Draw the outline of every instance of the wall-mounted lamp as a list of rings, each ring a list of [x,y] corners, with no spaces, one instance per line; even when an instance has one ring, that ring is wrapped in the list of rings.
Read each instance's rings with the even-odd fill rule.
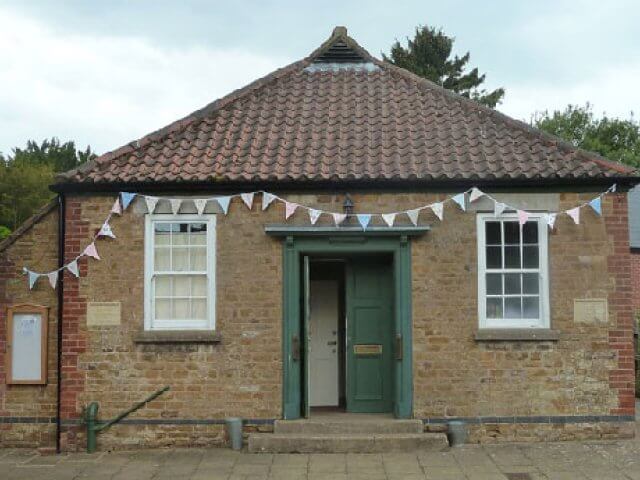
[[[347,215],[349,215],[353,214],[354,204],[352,199],[348,193],[346,195],[345,193],[345,198],[343,204],[343,213]]]

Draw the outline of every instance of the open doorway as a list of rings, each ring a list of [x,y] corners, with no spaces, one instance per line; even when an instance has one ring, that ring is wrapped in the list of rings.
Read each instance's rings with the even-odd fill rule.
[[[393,274],[393,256],[379,255],[352,255],[340,258],[304,257],[305,280],[302,330],[305,334],[303,381],[304,416],[310,416],[314,412],[389,413],[393,411],[394,375],[395,344]]]
[[[328,259],[318,258],[311,261],[310,268],[308,353],[309,357],[309,405],[312,411],[337,411],[344,410],[346,405],[345,394],[345,348],[346,330],[345,307],[345,267],[346,263],[344,259]]]

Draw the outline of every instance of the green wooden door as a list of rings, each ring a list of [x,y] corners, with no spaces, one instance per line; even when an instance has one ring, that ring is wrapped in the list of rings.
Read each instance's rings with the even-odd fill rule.
[[[391,263],[372,257],[355,257],[349,263],[347,269],[347,289],[346,293],[347,315],[347,412],[367,413],[391,412],[393,408],[393,335],[394,327],[393,280]]]

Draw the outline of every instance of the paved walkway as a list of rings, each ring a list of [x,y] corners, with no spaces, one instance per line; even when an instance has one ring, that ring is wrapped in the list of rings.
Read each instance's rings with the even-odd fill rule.
[[[425,479],[448,480],[458,479],[481,480],[584,480],[612,480],[625,479],[640,480],[640,441],[629,441],[497,445],[487,446],[464,446],[440,453],[379,454],[280,455],[239,453],[224,449],[174,449],[125,452],[52,456],[40,456],[29,450],[0,450],[0,480],[30,480],[35,479],[58,480],[80,479],[103,480],[170,480],[254,480],[267,479],[298,480],[410,480]]]

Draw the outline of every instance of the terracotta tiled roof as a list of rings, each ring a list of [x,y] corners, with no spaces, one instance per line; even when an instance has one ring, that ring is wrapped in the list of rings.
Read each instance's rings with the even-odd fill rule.
[[[581,150],[488,108],[450,92],[407,71],[373,58],[339,27],[325,43],[308,57],[275,72],[142,139],[99,157],[81,168],[62,174],[58,180],[63,183],[231,182],[314,181],[349,181],[408,180],[432,182],[488,180],[591,179],[632,175],[633,169]]]

